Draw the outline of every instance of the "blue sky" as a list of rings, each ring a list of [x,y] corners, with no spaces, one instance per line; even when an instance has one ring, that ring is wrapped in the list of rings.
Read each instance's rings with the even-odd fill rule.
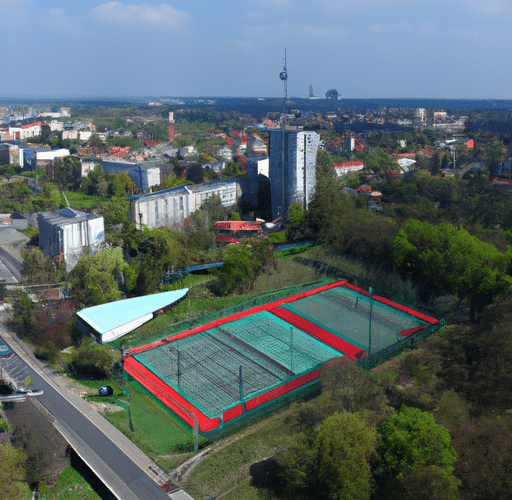
[[[276,97],[282,95],[283,87],[278,77],[284,62],[284,48],[288,49],[288,96],[307,97],[310,84],[317,96],[331,88],[335,88],[346,98],[385,97],[479,98],[512,98],[512,66],[508,57],[512,44],[512,2],[508,0],[176,0],[139,3],[135,0],[104,2],[96,0],[0,0],[0,26],[3,66],[0,82],[0,97],[13,97],[176,96],[249,96]]]

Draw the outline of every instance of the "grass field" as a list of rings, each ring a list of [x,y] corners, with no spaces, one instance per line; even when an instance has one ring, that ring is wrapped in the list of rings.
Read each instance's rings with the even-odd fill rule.
[[[90,209],[96,206],[98,202],[103,202],[108,200],[108,198],[94,195],[87,195],[80,192],[74,192],[66,191],[65,194],[68,200],[70,205],[72,209],[79,210]]]
[[[63,471],[57,480],[53,488],[51,489],[42,484],[40,488],[40,495],[41,499],[52,500],[101,500],[101,497],[97,494],[86,480],[70,465]]]
[[[254,463],[267,459],[284,447],[293,439],[294,429],[286,424],[287,411],[282,411],[240,433],[236,439],[228,438],[223,442],[217,443],[212,452],[197,466],[193,469],[184,487],[187,492],[195,498],[203,498],[204,493],[216,499],[222,495],[222,499],[241,500],[254,500],[261,497],[261,492],[250,486],[250,466]]]
[[[168,463],[171,455],[176,454],[176,449],[187,443],[192,443],[192,433],[184,426],[168,414],[155,402],[130,386],[129,390],[132,421],[134,432],[130,430],[128,414],[127,410],[104,414],[105,418],[125,434],[128,438],[159,463],[161,459]],[[127,402],[126,398],[122,399]]]

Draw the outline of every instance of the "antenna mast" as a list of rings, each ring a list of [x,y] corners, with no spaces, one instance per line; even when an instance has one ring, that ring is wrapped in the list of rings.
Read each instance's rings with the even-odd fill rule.
[[[284,85],[284,89],[283,110],[283,114],[282,118],[283,122],[283,129],[286,128],[285,125],[285,107],[287,99],[287,81],[288,77],[287,72],[286,49],[285,48],[285,53],[283,70],[280,74],[279,76],[282,81],[283,81]]]

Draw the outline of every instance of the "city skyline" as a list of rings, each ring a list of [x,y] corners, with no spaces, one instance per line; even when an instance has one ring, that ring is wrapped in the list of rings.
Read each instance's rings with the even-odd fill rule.
[[[284,87],[279,77],[287,50],[288,96],[308,97],[310,84],[316,96],[321,97],[333,87],[345,98],[368,98],[391,97],[420,98],[507,99],[512,98],[512,68],[504,63],[505,49],[512,40],[508,25],[512,17],[512,5],[502,0],[433,0],[427,3],[416,0],[319,0],[314,3],[303,0],[220,0],[216,2],[175,0],[137,3],[84,0],[78,3],[61,0],[0,0],[0,8],[6,69],[0,87],[1,97],[24,98],[169,96],[231,96],[280,97]]]

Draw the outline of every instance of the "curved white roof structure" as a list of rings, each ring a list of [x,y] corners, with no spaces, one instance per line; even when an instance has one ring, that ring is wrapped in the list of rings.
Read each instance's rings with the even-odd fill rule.
[[[182,299],[188,293],[188,288],[116,301],[83,309],[77,313],[80,322],[87,330],[91,334],[103,343],[115,340],[132,331],[148,321],[154,318],[156,313]]]

